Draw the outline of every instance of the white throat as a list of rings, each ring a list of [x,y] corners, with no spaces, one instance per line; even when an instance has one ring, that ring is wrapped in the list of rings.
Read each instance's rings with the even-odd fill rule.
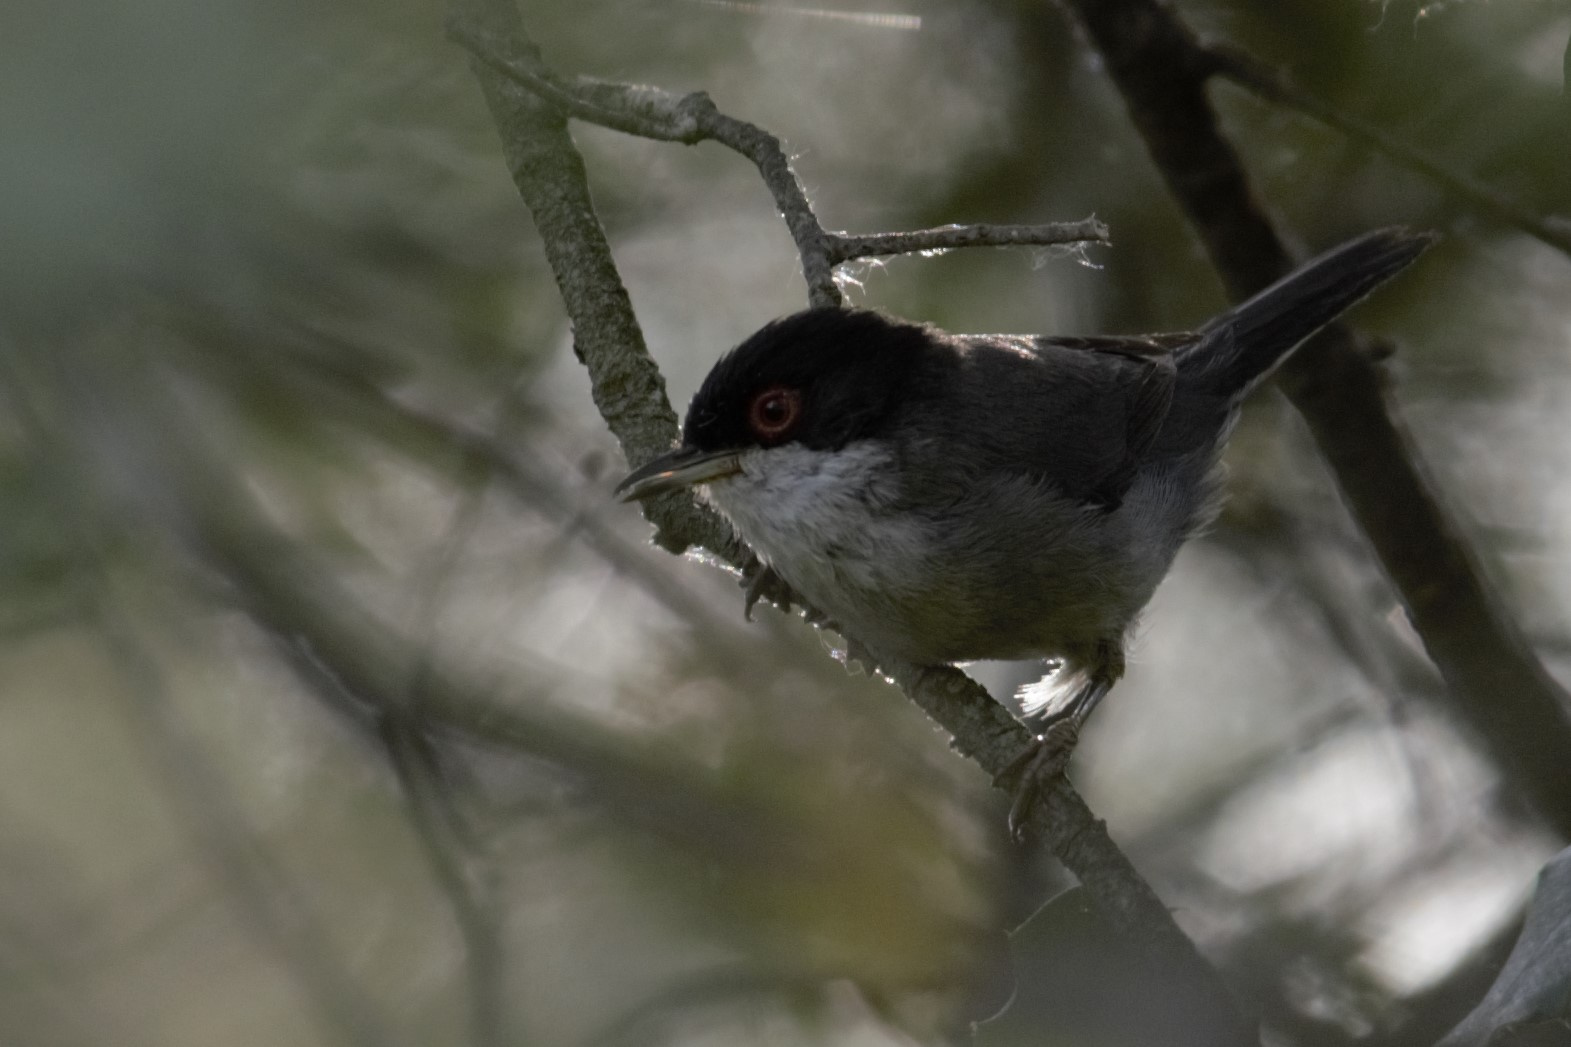
[[[861,440],[835,451],[812,450],[795,443],[768,449],[753,449],[741,455],[741,473],[704,487],[703,496],[731,521],[759,556],[812,603],[849,627],[856,626],[857,611],[842,596],[848,588],[883,601],[921,590],[928,560],[916,520],[894,508],[897,495],[896,466],[889,446],[877,440]]]

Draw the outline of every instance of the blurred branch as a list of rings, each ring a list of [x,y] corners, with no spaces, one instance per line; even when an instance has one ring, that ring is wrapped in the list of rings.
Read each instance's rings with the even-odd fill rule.
[[[215,765],[172,713],[152,661],[110,611],[103,611],[98,618],[109,652],[120,663],[125,689],[134,702],[131,720],[143,740],[172,801],[216,864],[258,935],[282,956],[294,979],[324,1021],[351,1043],[372,1047],[402,1043],[380,1016],[372,999],[337,956],[331,940],[303,894],[290,888],[286,875],[256,835],[246,830],[245,814]]]
[[[757,167],[796,244],[812,306],[839,306],[843,300],[833,275],[835,265],[859,258],[978,246],[1040,246],[1109,241],[1106,226],[1097,220],[1039,225],[955,225],[913,232],[856,236],[825,231],[812,208],[777,138],[755,125],[721,113],[704,91],[682,95],[645,85],[616,84],[584,79],[564,82],[544,66],[534,45],[520,35],[490,27],[481,15],[449,18],[448,36],[469,51],[480,63],[524,86],[566,115],[637,136],[691,145],[705,140],[719,143],[751,160]]]
[[[428,665],[420,672],[420,732],[427,741],[445,738],[488,749],[527,755],[573,774],[624,822],[699,849],[739,856],[762,854],[776,858],[797,841],[785,819],[709,782],[702,774],[685,772],[589,718],[571,714],[543,693],[522,692],[511,682],[506,703],[488,697],[495,688]],[[231,585],[242,606],[315,688],[380,739],[388,717],[399,717],[413,678],[410,647],[404,637],[377,620],[370,608],[332,581],[332,575],[268,525],[254,500],[215,471],[187,459],[181,470],[192,486],[183,499],[198,548]]]
[[[590,718],[573,714],[551,699],[552,682],[523,689],[513,680],[487,682],[455,674],[378,618],[377,609],[334,582],[334,573],[279,531],[227,464],[206,457],[207,445],[161,385],[148,384],[137,390],[170,460],[158,463],[160,481],[172,487],[164,501],[181,515],[169,523],[225,582],[223,596],[238,603],[318,696],[371,744],[384,745],[387,718],[420,714],[410,727],[423,737],[534,758],[573,775],[623,822],[703,853],[781,862],[800,844],[789,814],[760,805],[751,793],[716,785],[702,770],[684,770]],[[567,492],[547,472],[500,448],[489,438],[399,403],[361,376],[342,373],[303,353],[283,368],[247,367],[238,380],[254,391],[282,381],[298,383],[282,399],[302,398],[416,456],[456,467],[463,478],[494,478],[533,509],[543,509],[561,522],[575,517],[579,536],[599,554],[700,629],[722,627],[709,608],[659,575],[602,521],[573,514]],[[184,317],[184,330],[203,335],[225,352],[192,352],[186,362],[227,368],[254,348],[244,329],[193,325]],[[491,696],[505,685],[506,701]]]
[[[522,506],[562,526],[621,575],[629,579],[664,608],[709,636],[733,628],[733,620],[721,618],[708,604],[655,568],[649,558],[596,514],[575,511],[573,491],[527,451],[517,450],[523,442],[493,435],[407,403],[355,370],[332,366],[325,353],[292,352],[287,369],[263,366],[284,351],[275,343],[254,346],[247,332],[231,324],[215,325],[209,315],[200,312],[180,317],[185,329],[197,332],[205,342],[231,347],[227,355],[198,350],[187,359],[193,368],[229,368],[240,354],[251,354],[257,363],[238,379],[253,387],[262,382],[284,383],[291,395],[315,404],[330,403],[333,418],[352,418],[357,425],[425,465],[438,464],[476,482],[493,481]],[[712,653],[733,670],[757,666],[750,651],[745,657],[733,657],[730,644],[716,644]],[[319,332],[310,332],[313,338],[327,337]]]
[[[470,1028],[474,1043],[482,1047],[497,1047],[510,1042],[506,1035],[504,996],[503,916],[493,903],[483,871],[475,868],[475,841],[465,838],[461,817],[422,718],[391,716],[384,720],[384,741],[392,765],[405,793],[409,820],[453,912],[454,920],[464,941],[470,1001]]]
[[[99,628],[107,655],[118,665],[123,691],[130,703],[126,719],[148,755],[148,764],[187,831],[209,859],[257,937],[277,955],[321,1022],[345,1041],[363,1047],[390,1047],[401,1042],[378,1012],[374,1002],[342,960],[305,894],[293,889],[286,874],[257,834],[248,829],[249,820],[218,766],[172,708],[159,665],[138,638],[117,603],[106,558],[65,478],[75,475],[69,467],[59,468],[53,496],[77,554],[70,582],[87,621]],[[39,459],[65,464],[21,389],[38,387],[22,379],[14,346],[5,345],[5,353],[13,362],[7,374],[11,405]]]
[[[1564,788],[1565,768],[1571,765],[1571,699],[1536,659],[1449,513],[1434,492],[1384,393],[1377,367],[1344,327],[1334,326],[1305,345],[1280,371],[1282,388],[1307,421],[1347,503],[1403,600],[1409,616],[1462,712],[1519,792],[1560,835],[1571,837],[1571,797]],[[1237,153],[1223,135],[1204,89],[1216,61],[1160,0],[1063,0],[1097,47],[1160,174],[1203,240],[1232,297],[1242,299],[1289,272],[1292,261],[1254,194]]]
[[[521,86],[510,65],[476,57],[470,63],[490,105],[513,176],[544,240],[578,340],[591,328],[607,337],[604,353],[629,357],[623,368],[654,370],[588,197],[582,161],[566,132],[564,117],[551,100],[535,92],[529,78]],[[1190,996],[1212,1033],[1206,1043],[1254,1043],[1254,1034],[1215,973],[1066,780],[1050,787],[1032,820],[1059,859],[1078,876],[1116,932]],[[954,669],[921,669],[884,659],[881,664],[913,701],[953,736],[953,747],[996,777],[1031,741],[1029,732],[979,685]],[[481,24],[470,38],[482,42],[516,37],[505,53],[539,62],[510,0],[469,0],[457,25]],[[662,544],[675,551],[698,543],[740,568],[751,554],[729,533],[717,547],[712,519],[691,513],[679,519],[658,508]],[[601,413],[617,435],[631,423],[615,411],[632,408],[642,435],[663,426],[667,443],[676,429],[675,417],[660,388],[658,402],[629,404],[605,393],[596,364],[586,358]],[[558,201],[572,200],[581,210],[569,219],[562,214]],[[642,462],[641,447],[624,444],[629,462]],[[584,253],[596,256],[594,265],[573,265]]]
[[[1400,141],[1378,127],[1329,104],[1249,54],[1233,47],[1212,45],[1207,48],[1215,72],[1266,99],[1298,111],[1435,183],[1456,201],[1503,224],[1515,227],[1571,256],[1571,221],[1555,216],[1540,216],[1504,193],[1473,178],[1454,171],[1429,154]]]
[[[473,869],[474,841],[468,837],[420,704],[412,700],[399,705],[383,704],[377,734],[404,795],[406,818],[429,863],[440,891],[446,898],[464,945],[470,1004],[470,1033],[478,1047],[498,1047],[506,1042],[503,1002],[503,956],[499,930],[502,920],[479,873]],[[348,692],[343,680],[301,643],[296,667],[305,669],[305,680],[318,692],[339,692],[331,704],[378,708],[378,702]],[[428,664],[429,652],[422,656],[422,665]]]

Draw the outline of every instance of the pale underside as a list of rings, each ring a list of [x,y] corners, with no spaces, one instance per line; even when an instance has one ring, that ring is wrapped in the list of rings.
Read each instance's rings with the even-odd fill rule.
[[[1121,646],[1126,633],[1168,569],[1181,541],[1206,519],[1217,486],[1208,475],[1197,484],[1192,471],[1212,471],[1200,456],[1140,471],[1119,506],[1109,509],[1070,501],[1041,479],[1022,473],[968,471],[966,463],[950,461],[935,473],[900,467],[933,457],[880,440],[862,440],[835,451],[812,450],[798,444],[744,452],[739,473],[706,486],[703,493],[772,568],[811,604],[876,653],[923,665],[999,659],[1058,658],[1073,672],[1091,668],[1100,645]]]

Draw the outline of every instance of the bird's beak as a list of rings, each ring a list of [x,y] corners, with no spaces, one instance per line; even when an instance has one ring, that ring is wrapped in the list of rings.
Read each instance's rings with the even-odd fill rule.
[[[652,496],[733,475],[741,471],[738,451],[703,451],[683,447],[658,457],[632,472],[619,483],[615,492],[622,502],[641,500]]]

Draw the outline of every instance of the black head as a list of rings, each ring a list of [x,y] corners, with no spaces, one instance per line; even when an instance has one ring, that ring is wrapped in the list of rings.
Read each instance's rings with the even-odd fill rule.
[[[818,307],[767,324],[715,364],[688,408],[682,442],[689,449],[712,451],[798,442],[812,449],[838,449],[855,440],[877,434],[906,394],[907,388],[938,337],[931,329],[891,319],[873,311]]]
[[[750,449],[798,443],[815,450],[838,450],[852,441],[880,434],[938,352],[944,336],[932,329],[896,321],[870,311],[822,308],[802,312],[768,324],[717,362],[689,406],[680,447],[637,468],[617,486],[622,500],[635,500],[721,479],[741,471],[742,454]]]

